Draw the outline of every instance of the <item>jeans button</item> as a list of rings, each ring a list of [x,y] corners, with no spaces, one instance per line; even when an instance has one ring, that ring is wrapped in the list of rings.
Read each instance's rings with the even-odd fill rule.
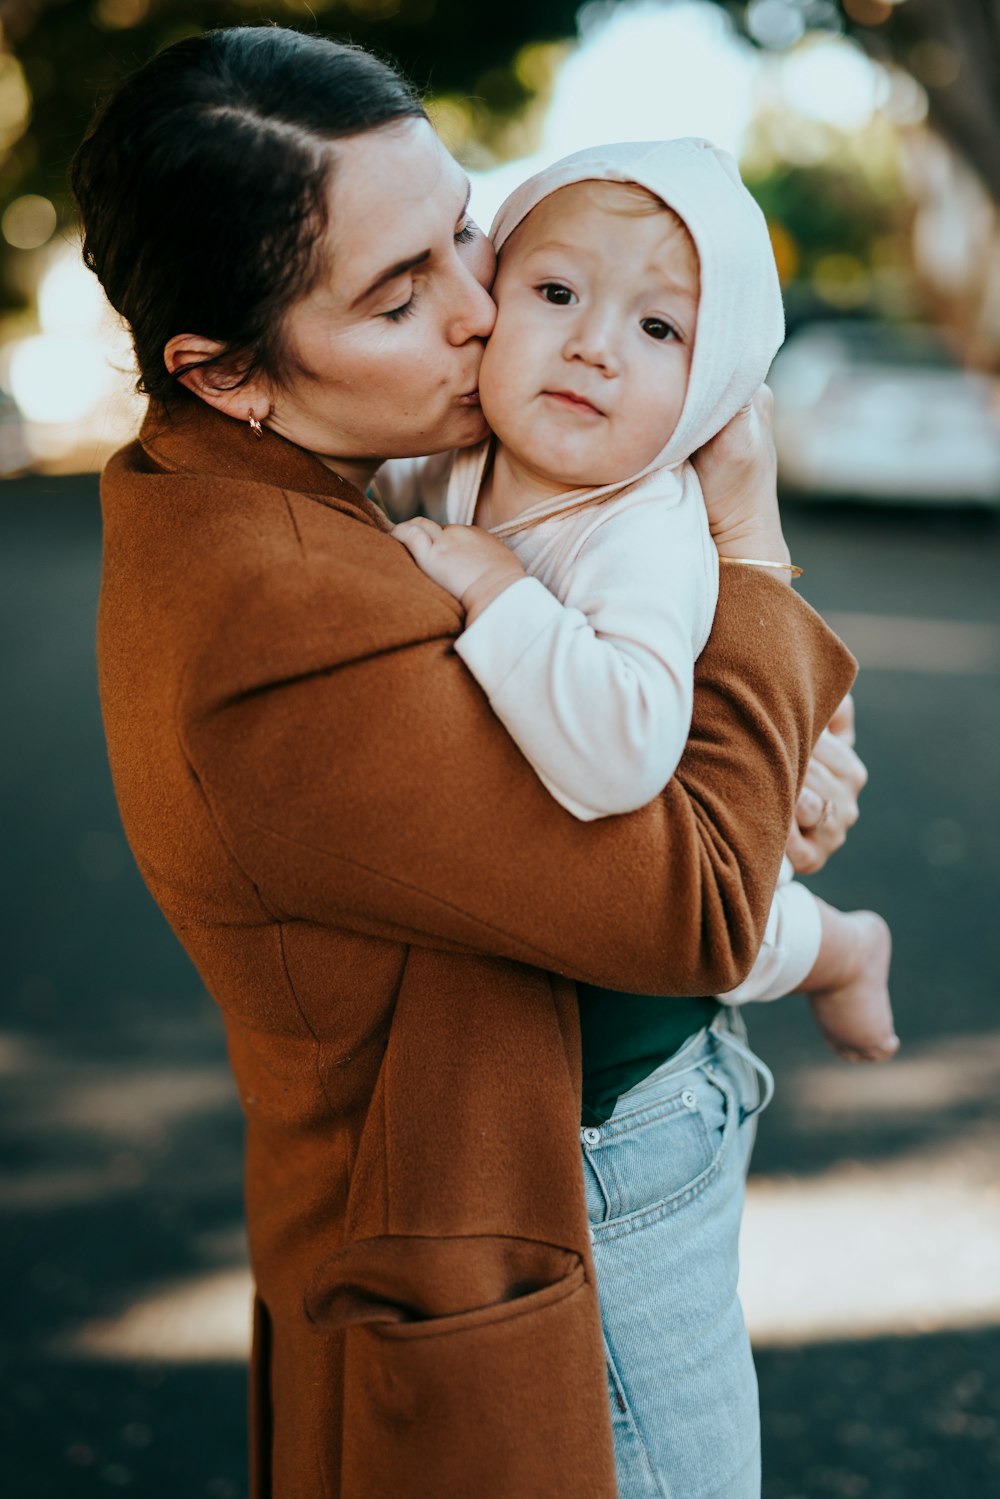
[[[585,1128],[581,1131],[582,1139],[587,1145],[594,1146],[600,1142],[601,1137],[600,1130],[593,1128]]]
[[[681,1100],[685,1107],[689,1109],[695,1109],[697,1106],[697,1099],[695,1093],[689,1089],[685,1089],[681,1095]]]

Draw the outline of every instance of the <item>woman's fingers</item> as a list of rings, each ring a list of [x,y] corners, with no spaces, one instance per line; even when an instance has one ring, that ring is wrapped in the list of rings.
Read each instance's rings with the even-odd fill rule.
[[[796,806],[796,821],[800,830],[804,832],[811,832],[828,814],[828,806],[820,795],[809,787],[804,787],[798,799]]]
[[[867,778],[865,767],[852,750],[834,740],[838,753],[832,759],[837,760],[846,751],[847,763],[830,764],[817,752],[809,762],[803,788],[821,801],[819,812],[807,826],[799,825],[804,832],[809,832],[827,854],[842,845],[848,831],[858,820],[859,810],[857,797]]]
[[[859,816],[854,776],[845,777],[832,771],[815,757],[809,763],[803,787],[796,805],[795,816],[786,851],[793,868],[799,873],[810,874],[822,868],[829,856],[843,845],[848,832]]]
[[[813,752],[813,760],[822,765],[849,788],[856,797],[867,783],[868,774],[865,766],[849,742],[827,729],[823,732]]]
[[[831,852],[840,847],[846,836],[846,827],[839,811],[838,782],[821,764],[811,760],[796,807],[794,820],[786,851],[796,873],[812,874],[822,867]]]
[[[773,399],[768,387],[761,387],[750,402],[707,444],[692,457],[700,479],[713,537],[718,545],[759,537],[761,545],[768,546],[772,531],[775,545],[783,543],[778,516],[776,480],[776,458],[771,428]],[[747,550],[739,555],[771,557],[772,553]],[[782,560],[775,550],[775,560]]]
[[[813,752],[813,759],[823,765],[833,774],[860,791],[867,780],[867,772],[856,752],[846,740],[838,737],[828,729],[823,731]]]
[[[795,872],[800,875],[810,875],[822,868],[826,861],[826,855],[821,852],[810,837],[801,833],[797,823],[793,821],[786,844],[785,853]]]
[[[844,698],[832,717],[827,727],[829,732],[853,747],[855,743],[855,714],[853,696],[849,692]]]
[[[843,845],[848,831],[859,820],[858,798],[868,779],[867,769],[854,750],[854,703],[848,694],[838,707],[815,747],[797,804],[786,852],[796,872],[803,874],[813,873],[822,868],[830,854]]]

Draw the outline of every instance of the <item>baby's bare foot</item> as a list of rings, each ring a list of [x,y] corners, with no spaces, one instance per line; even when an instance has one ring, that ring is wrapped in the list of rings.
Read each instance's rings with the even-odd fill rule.
[[[860,911],[841,915],[842,933],[847,939],[843,970],[834,985],[809,995],[814,1017],[828,1044],[844,1058],[853,1061],[886,1061],[895,1054],[900,1044],[895,1032],[888,988],[888,976],[891,951],[891,934],[885,921],[874,912]]]

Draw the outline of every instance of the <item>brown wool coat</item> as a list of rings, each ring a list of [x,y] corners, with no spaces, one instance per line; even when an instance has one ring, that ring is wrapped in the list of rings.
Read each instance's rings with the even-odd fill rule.
[[[812,744],[853,677],[850,656],[814,613],[788,589],[752,569],[724,569],[716,629],[699,665],[694,728],[680,772],[662,796],[638,814],[579,824],[545,793],[451,647],[463,621],[457,604],[419,572],[376,508],[312,457],[271,434],[257,444],[242,426],[188,397],[171,420],[154,407],[139,440],[112,459],[103,482],[105,545],[99,628],[100,686],[111,764],[124,826],[144,878],[222,1009],[247,1127],[247,1216],[258,1295],[253,1376],[254,1494],[270,1499],[613,1499],[615,1484],[600,1331],[579,1158],[579,1033],[572,977],[641,992],[709,993],[732,987],[750,966],[762,931],[796,789]]]

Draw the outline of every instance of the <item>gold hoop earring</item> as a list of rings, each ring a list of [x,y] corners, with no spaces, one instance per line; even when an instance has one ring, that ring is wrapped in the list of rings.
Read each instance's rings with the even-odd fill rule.
[[[251,408],[248,415],[248,423],[251,432],[256,439],[262,440],[264,435],[262,425],[255,417]]]

